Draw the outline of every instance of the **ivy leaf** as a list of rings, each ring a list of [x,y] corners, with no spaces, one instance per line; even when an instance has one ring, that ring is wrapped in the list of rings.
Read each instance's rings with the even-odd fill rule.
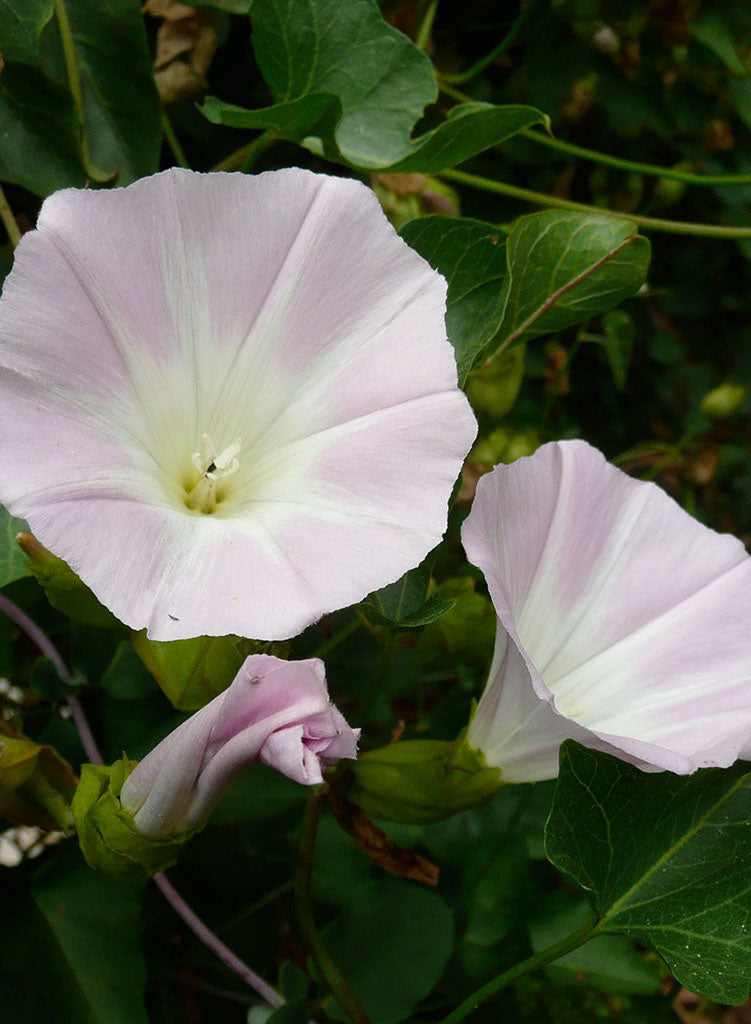
[[[622,933],[658,951],[682,986],[721,1003],[743,1003],[748,996],[751,971],[751,764],[739,763],[728,769],[706,769],[686,778],[667,773],[648,774],[609,755],[566,741],[561,748],[561,769],[546,830],[546,853],[551,862],[592,893],[599,918],[597,934]]]
[[[507,276],[504,282],[503,315],[490,352],[543,334],[555,332],[582,322],[613,307],[638,290],[645,280],[650,258],[650,245],[647,239],[638,235],[634,222],[620,218],[561,211],[545,211],[524,216],[513,223],[506,245]]]
[[[4,507],[0,505],[0,588],[16,580],[31,575],[30,569],[21,549],[15,539],[17,534],[28,530],[28,525],[22,520],[11,516]]]
[[[481,103],[460,104],[439,126],[413,140],[410,136],[425,107],[437,99],[438,88],[430,61],[406,36],[386,23],[373,0],[267,0],[251,8],[255,57],[277,103],[264,110],[246,110],[209,96],[201,110],[210,121],[239,128],[264,128],[293,141],[304,141],[308,149],[362,170],[434,173],[461,162],[535,124],[548,123],[544,113],[524,105],[497,106]]]
[[[455,350],[460,385],[464,383],[476,358],[496,334],[503,312],[502,286],[507,270],[504,233],[494,224],[470,219],[431,216],[410,221],[400,232],[403,239],[447,279],[448,286],[446,324],[448,336]]]

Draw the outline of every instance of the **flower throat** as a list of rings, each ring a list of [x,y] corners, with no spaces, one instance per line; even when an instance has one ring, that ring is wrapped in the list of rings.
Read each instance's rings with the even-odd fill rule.
[[[192,511],[209,514],[214,512],[221,498],[217,496],[217,486],[220,481],[234,474],[240,468],[237,456],[243,446],[240,438],[218,453],[209,435],[204,433],[202,440],[204,452],[194,451],[190,460],[200,474],[199,479],[185,497],[185,504]]]

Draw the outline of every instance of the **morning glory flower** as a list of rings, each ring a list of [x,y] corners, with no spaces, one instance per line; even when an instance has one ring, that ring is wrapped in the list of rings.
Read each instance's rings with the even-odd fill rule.
[[[482,751],[489,765],[499,767],[505,782],[535,781],[557,776],[559,746],[566,737],[615,755],[648,771],[667,770],[684,775],[706,766],[726,767],[751,752],[751,561],[740,541],[699,524],[655,484],[636,481],[606,462],[600,453],[580,440],[543,445],[533,456],[500,466],[479,481],[473,507],[462,531],[468,558],[484,572],[498,619],[496,646],[488,682],[468,732],[468,745]]]
[[[328,611],[354,603],[417,564],[440,539],[446,526],[448,496],[476,431],[474,417],[457,384],[455,359],[444,328],[446,282],[396,236],[370,190],[358,182],[291,169],[257,175],[200,174],[174,168],[118,190],[62,190],[44,201],[36,229],[22,238],[0,305],[0,499],[13,514],[25,518],[40,541],[68,564],[122,622],[159,640],[232,633],[267,640],[290,638]]]
[[[328,698],[323,662],[316,658],[291,663],[269,655],[248,656],[231,686],[188,719],[139,762],[122,787],[119,801],[141,835],[154,840],[201,827],[232,781],[253,761],[259,760],[306,786],[323,782],[322,770],[343,758],[356,758],[359,730],[353,730]]]

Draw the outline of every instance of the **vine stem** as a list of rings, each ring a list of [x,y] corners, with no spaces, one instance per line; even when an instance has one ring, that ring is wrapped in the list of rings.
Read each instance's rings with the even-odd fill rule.
[[[744,239],[751,238],[751,227],[738,227],[668,220],[612,210],[541,193],[454,169],[442,171],[438,177],[496,194],[504,195],[547,208],[556,208],[593,214],[610,216],[631,221],[648,230],[701,237],[730,239]]]
[[[520,130],[519,135],[529,140],[562,153],[630,172],[669,179],[700,186],[745,186],[751,184],[751,175],[711,175],[635,161],[607,154],[560,139],[552,135],[530,128]],[[475,102],[473,98],[450,84],[458,81],[457,76],[443,74],[439,76],[439,85],[440,91],[461,103]]]
[[[16,247],[22,236],[20,229],[2,188],[0,186],[0,218],[6,230],[7,235],[12,248]]]
[[[457,1024],[462,1021],[481,1005],[519,978],[577,948],[594,935],[597,922],[590,922],[559,942],[552,945],[514,966],[481,987],[450,1014],[438,1023],[441,1024]]]
[[[182,168],[189,169],[190,167],[183,148],[175,132],[167,113],[163,110],[161,116],[162,127],[164,136],[177,163]]]
[[[524,138],[562,153],[631,172],[669,179],[690,184],[708,186],[739,186],[751,184],[751,175],[710,175],[629,160],[597,151],[530,129],[524,129],[520,133]]]
[[[449,73],[442,76],[444,81],[457,85],[465,83],[478,75],[512,47],[518,40],[525,27],[545,4],[546,0],[527,0],[511,26],[505,37],[486,55],[478,60],[468,68],[459,73]]]
[[[224,964],[244,981],[274,1009],[284,1004],[284,999],[274,988],[232,952],[192,909],[169,881],[164,873],[160,872],[153,876],[153,881],[167,901],[190,929]],[[44,656],[52,662],[60,679],[64,682],[70,684],[72,676],[58,650],[42,628],[11,600],[0,592],[0,610],[23,630]],[[92,763],[103,764],[102,757],[81,705],[76,696],[70,695],[67,700],[84,749]]]
[[[299,845],[298,866],[295,882],[295,890],[299,927],[307,949],[334,997],[354,1024],[370,1024],[367,1014],[350,988],[322,942],[315,924],[310,891],[314,852],[322,803],[326,789],[326,784],[312,788],[307,800]]]
[[[429,41],[438,6],[438,0],[429,0],[415,39],[415,45],[420,51],[425,51]]]
[[[322,642],[311,655],[311,657],[322,658],[332,650],[338,646],[364,624],[362,620],[357,614],[353,619],[328,639]]]

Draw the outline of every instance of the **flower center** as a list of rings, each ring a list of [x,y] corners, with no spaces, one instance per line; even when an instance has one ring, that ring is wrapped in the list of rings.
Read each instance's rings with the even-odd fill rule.
[[[237,457],[243,445],[240,438],[218,453],[209,435],[203,434],[203,454],[198,450],[192,454],[191,461],[200,474],[199,479],[185,497],[185,505],[193,511],[210,514],[214,511],[220,498],[217,497],[217,484],[222,480],[234,474],[239,469],[239,461]]]

